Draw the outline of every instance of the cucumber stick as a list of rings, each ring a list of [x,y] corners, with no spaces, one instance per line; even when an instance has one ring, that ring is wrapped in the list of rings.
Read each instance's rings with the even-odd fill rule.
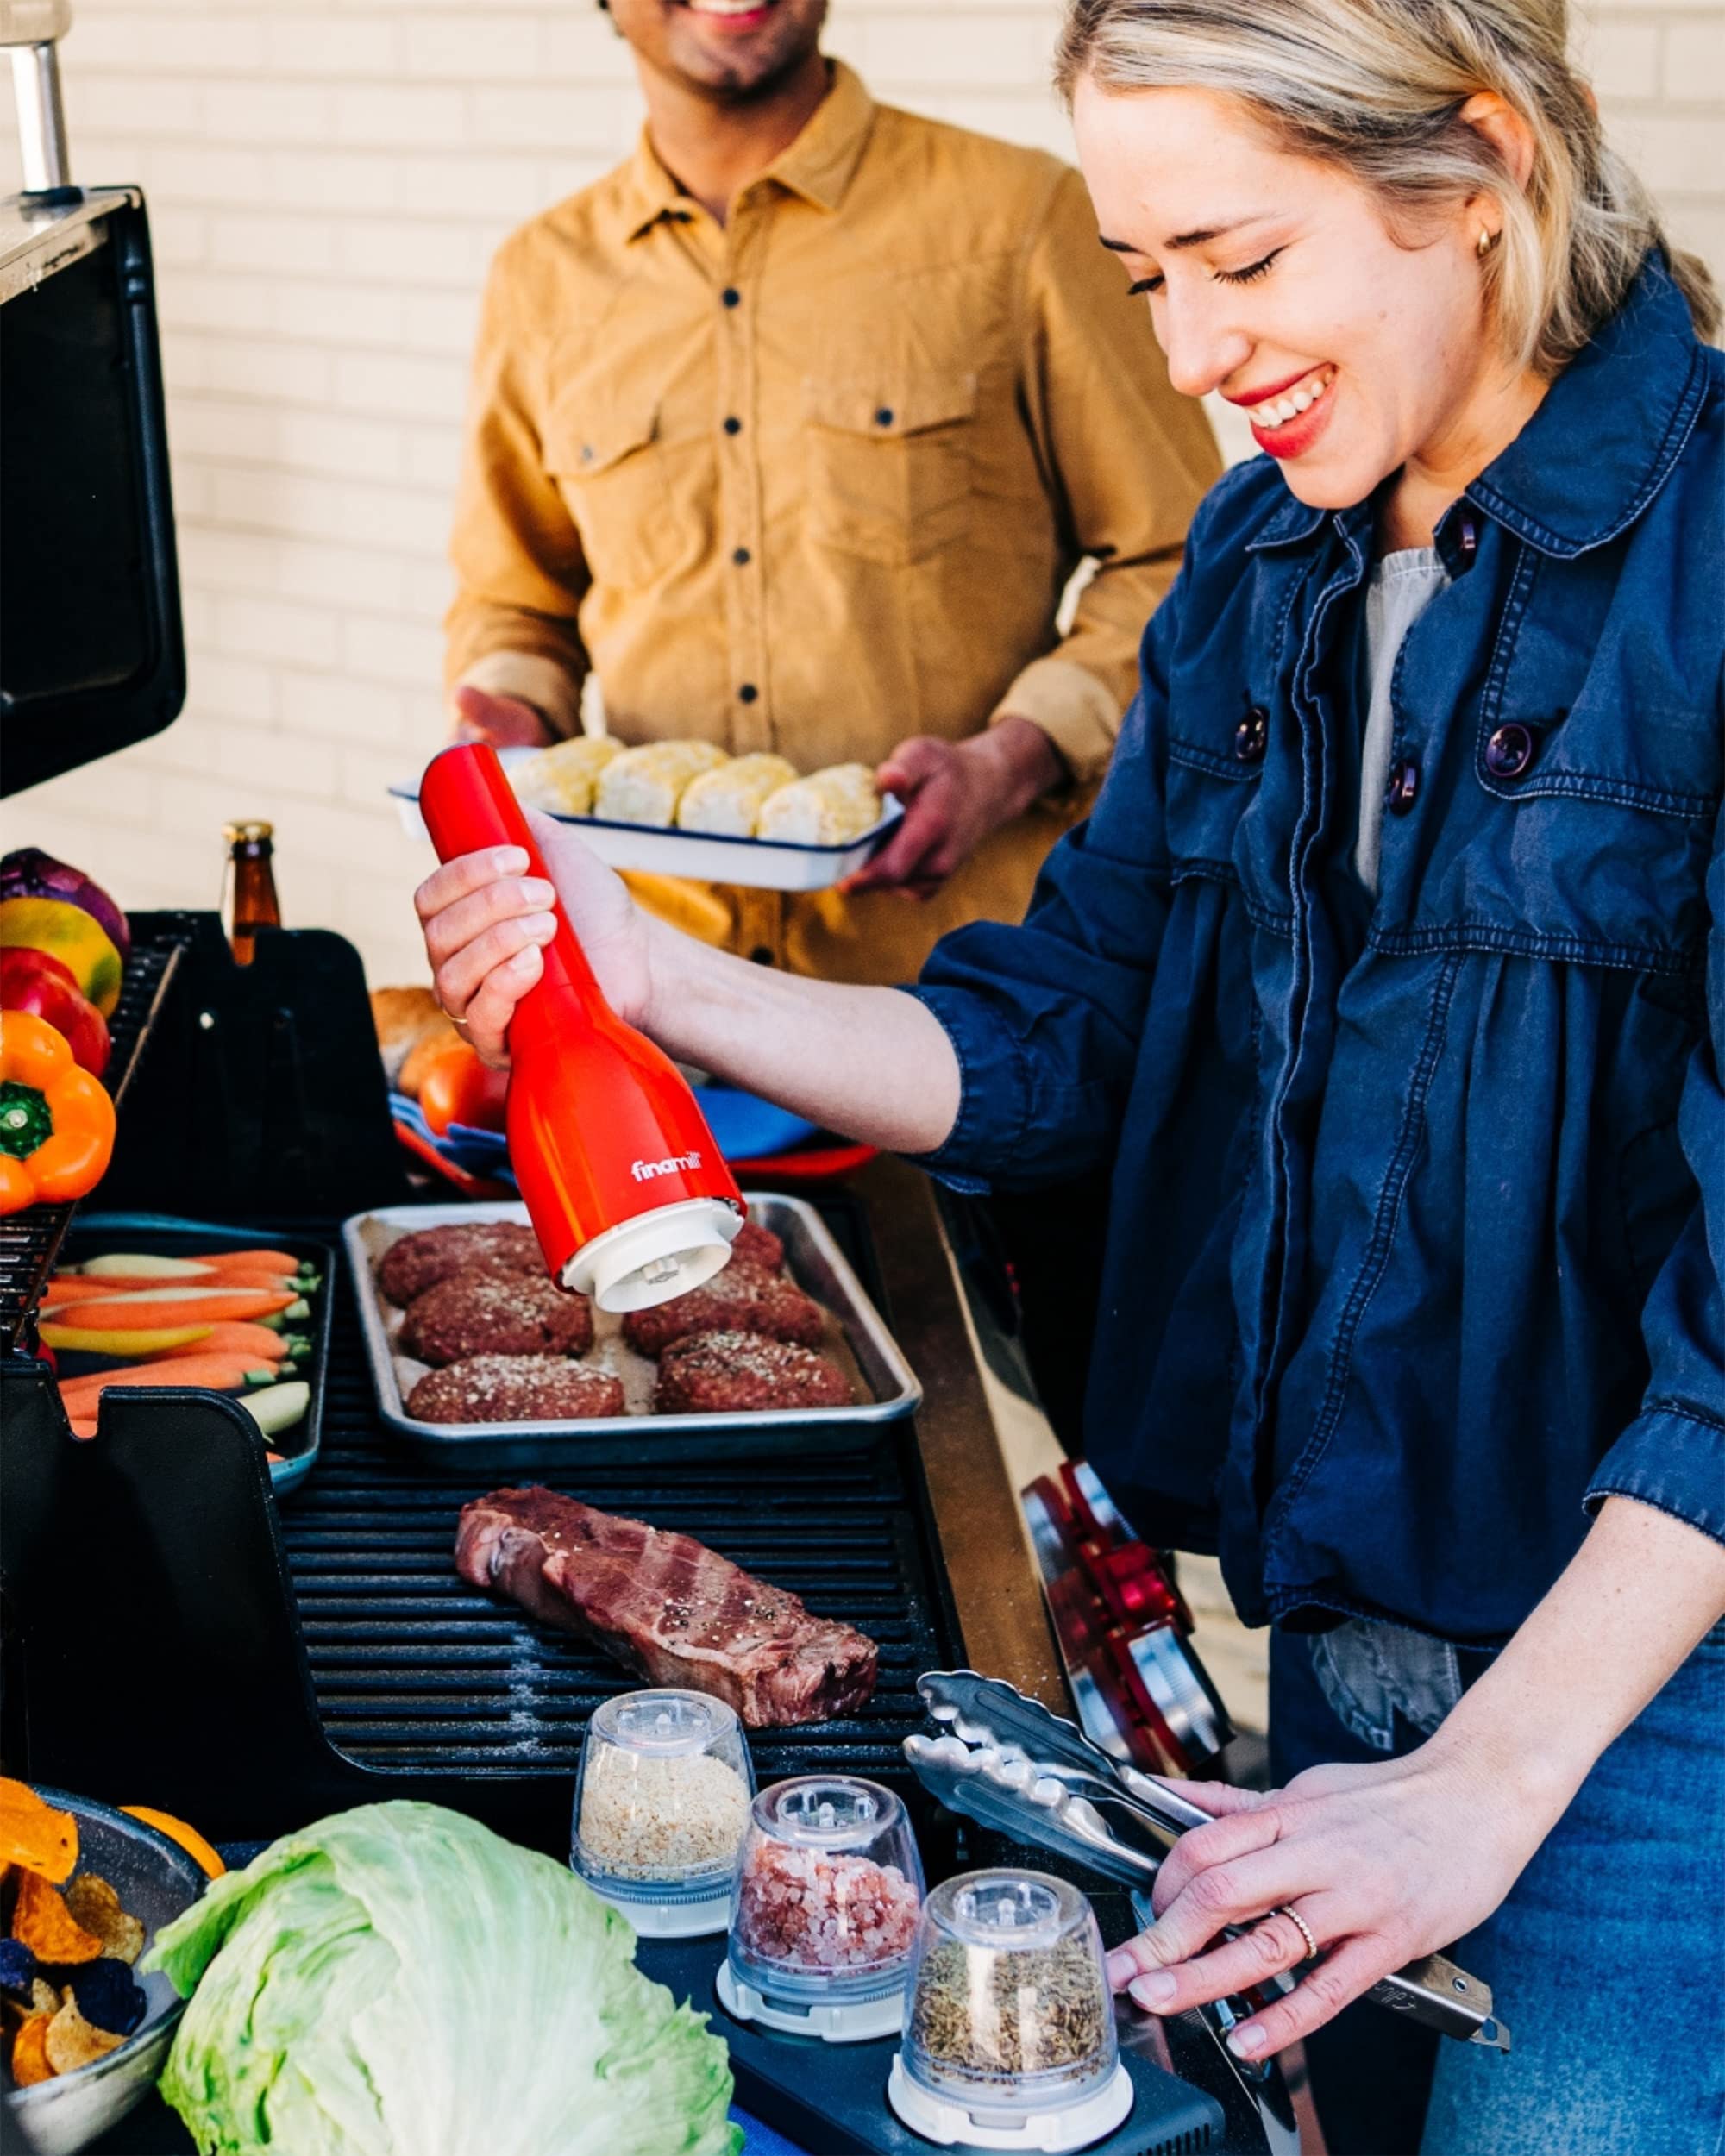
[[[275,1436],[296,1426],[304,1418],[310,1403],[310,1385],[304,1381],[276,1383],[237,1396],[237,1401],[266,1436]]]

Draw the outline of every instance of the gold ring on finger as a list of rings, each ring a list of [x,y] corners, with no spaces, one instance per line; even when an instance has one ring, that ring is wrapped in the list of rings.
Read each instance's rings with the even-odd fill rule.
[[[1278,1905],[1266,1913],[1268,1916],[1286,1915],[1296,1927],[1305,1943],[1308,1958],[1316,1959],[1319,1952],[1318,1943],[1309,1926],[1298,1912],[1287,1905]]]

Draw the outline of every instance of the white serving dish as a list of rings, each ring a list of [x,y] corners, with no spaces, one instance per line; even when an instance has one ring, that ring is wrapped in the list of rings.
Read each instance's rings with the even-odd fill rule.
[[[826,889],[860,869],[878,852],[904,813],[901,803],[886,795],[881,818],[869,831],[840,846],[796,845],[779,841],[687,832],[674,828],[637,825],[594,818],[556,814],[556,820],[576,829],[600,859],[615,868],[792,893]],[[430,840],[417,806],[417,779],[390,787],[409,836]],[[505,748],[499,755],[506,770],[536,752],[527,748]]]

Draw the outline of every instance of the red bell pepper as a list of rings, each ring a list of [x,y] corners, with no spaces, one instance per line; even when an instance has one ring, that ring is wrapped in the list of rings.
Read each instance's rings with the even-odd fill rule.
[[[105,1070],[111,1050],[107,1020],[81,991],[71,969],[53,954],[28,946],[0,947],[0,1008],[27,1012],[42,1018],[66,1039],[77,1064],[99,1079]]]

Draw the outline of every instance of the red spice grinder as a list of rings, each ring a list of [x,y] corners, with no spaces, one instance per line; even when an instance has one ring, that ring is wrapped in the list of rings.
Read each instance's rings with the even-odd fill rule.
[[[542,977],[518,1004],[507,1036],[511,1063],[505,1122],[511,1162],[551,1275],[561,1285],[591,1294],[602,1309],[624,1312],[651,1306],[695,1288],[725,1265],[743,1218],[743,1200],[688,1085],[665,1054],[612,1012],[559,904],[555,937],[543,949]],[[441,861],[502,844],[523,848],[532,875],[551,880],[493,748],[482,743],[455,745],[436,755],[423,774],[419,809]]]

